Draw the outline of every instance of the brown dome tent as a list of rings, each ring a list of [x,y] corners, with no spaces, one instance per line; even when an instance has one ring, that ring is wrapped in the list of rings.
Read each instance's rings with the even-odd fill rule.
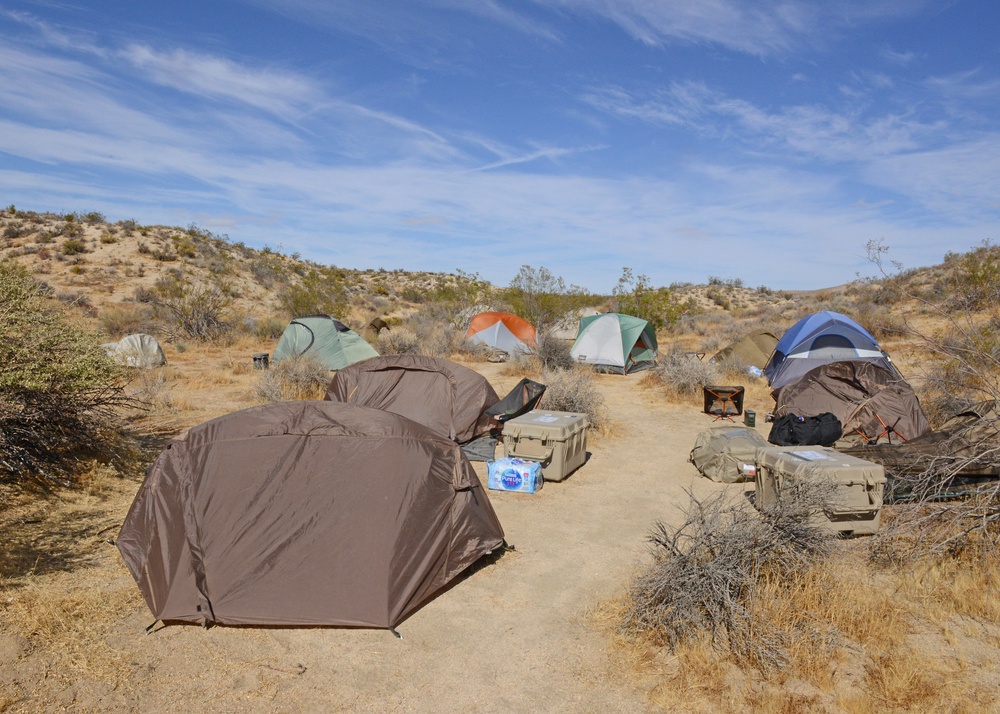
[[[930,426],[911,387],[895,372],[872,362],[843,361],[825,364],[810,371],[799,379],[772,392],[777,417],[789,414],[807,417],[829,412],[835,414],[842,424],[844,437],[853,436],[863,442],[873,442],[887,438],[899,441],[912,439],[930,431]],[[886,431],[891,426],[892,432]]]
[[[238,625],[328,625],[392,628],[431,599],[479,557],[502,545],[504,535],[484,489],[458,445],[418,424],[388,412],[334,402],[306,401],[271,404],[238,412],[201,424],[167,446],[149,471],[123,524],[116,544],[157,620]]]
[[[380,409],[404,416],[460,443],[489,432],[492,421],[482,412],[499,401],[499,397],[487,379],[473,370],[445,359],[414,355],[386,355],[361,361],[338,371],[329,385],[325,399]]]

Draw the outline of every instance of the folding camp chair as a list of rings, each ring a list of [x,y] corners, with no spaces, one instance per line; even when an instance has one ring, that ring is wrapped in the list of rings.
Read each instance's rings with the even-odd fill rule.
[[[525,378],[520,381],[505,397],[482,413],[489,417],[493,425],[489,434],[477,438],[461,445],[468,459],[476,461],[489,461],[493,459],[493,454],[497,443],[502,434],[503,424],[536,408],[547,386]]]
[[[483,413],[491,419],[494,424],[494,429],[499,435],[505,422],[522,415],[536,408],[546,389],[546,385],[524,378],[503,398],[492,406],[486,409]]]
[[[892,445],[892,435],[894,434],[905,443],[907,439],[895,429],[896,426],[902,418],[902,416],[898,417],[891,425],[885,423],[879,414],[873,414],[884,429],[876,437],[869,437],[859,428],[856,430],[865,440],[868,445],[876,445],[882,437],[886,437],[888,444]]]
[[[716,416],[715,421],[724,419],[735,422],[732,417],[742,414],[745,391],[743,386],[703,386],[704,404],[704,413]]]

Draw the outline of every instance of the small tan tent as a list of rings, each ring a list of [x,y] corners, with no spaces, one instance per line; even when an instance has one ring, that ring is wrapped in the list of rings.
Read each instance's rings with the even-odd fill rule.
[[[478,558],[503,544],[503,533],[485,490],[457,444],[414,422],[388,412],[335,402],[304,401],[270,404],[233,413],[195,427],[166,447],[148,473],[125,519],[116,544],[155,618],[159,620],[236,625],[331,625],[391,628],[426,603]]]
[[[765,367],[778,341],[777,337],[769,331],[759,330],[746,335],[739,340],[722,349],[711,358],[711,362],[718,363],[729,358],[745,367],[755,367],[761,370]]]

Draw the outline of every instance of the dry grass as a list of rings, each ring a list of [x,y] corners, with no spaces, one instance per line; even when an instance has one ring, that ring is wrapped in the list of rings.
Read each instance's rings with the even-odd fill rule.
[[[38,576],[28,575],[15,581],[4,582],[0,588],[5,594],[5,617],[32,648],[46,650],[51,675],[71,683],[85,676],[116,689],[138,685],[131,679],[132,669],[127,652],[119,649],[108,641],[108,634],[125,615],[134,612],[142,603],[141,597],[131,577],[117,577],[108,582],[106,570],[101,569],[86,570]]]
[[[273,364],[270,369],[261,372],[250,393],[251,398],[260,403],[314,399],[322,399],[330,382],[331,374],[329,370],[316,360],[306,355],[282,360]]]
[[[862,549],[846,543],[834,556],[792,578],[766,583],[752,607],[775,628],[796,635],[788,644],[788,666],[769,672],[742,667],[704,631],[672,648],[663,647],[655,636],[627,636],[611,631],[632,605],[626,597],[604,603],[591,616],[591,620],[610,633],[613,664],[647,689],[651,703],[666,711],[720,712],[879,711],[982,711],[994,698],[989,685],[977,679],[977,672],[957,658],[914,644],[914,635],[928,624],[946,630],[959,626],[947,619],[956,608],[926,609],[922,599],[915,601],[907,590],[908,572],[879,572],[865,559]],[[951,572],[937,571],[938,581],[923,583],[944,598]],[[961,589],[958,603],[973,595],[971,590]]]

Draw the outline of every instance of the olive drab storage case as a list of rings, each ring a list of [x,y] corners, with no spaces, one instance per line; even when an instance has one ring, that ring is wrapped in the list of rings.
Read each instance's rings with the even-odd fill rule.
[[[822,524],[833,531],[857,534],[872,534],[879,531],[886,479],[883,466],[826,447],[806,446],[772,447],[761,447],[757,452],[755,505],[760,509],[772,508],[780,499],[783,490],[793,487],[796,482],[814,479],[827,479],[835,483],[835,500],[820,518]]]
[[[561,481],[570,473],[583,464],[586,458],[588,420],[586,414],[543,410],[535,410],[504,423],[503,431],[504,455],[541,462],[543,478],[548,481]]]

